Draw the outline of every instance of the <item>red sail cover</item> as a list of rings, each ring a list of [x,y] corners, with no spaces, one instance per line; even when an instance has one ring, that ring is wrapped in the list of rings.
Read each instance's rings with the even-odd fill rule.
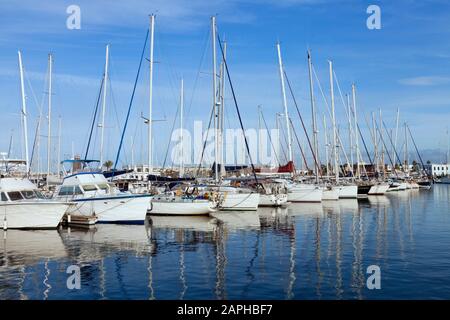
[[[277,168],[272,168],[274,169],[268,168],[257,168],[256,167],[255,172],[260,173],[290,173],[294,172],[295,169],[293,161],[289,161],[286,165],[280,166]]]

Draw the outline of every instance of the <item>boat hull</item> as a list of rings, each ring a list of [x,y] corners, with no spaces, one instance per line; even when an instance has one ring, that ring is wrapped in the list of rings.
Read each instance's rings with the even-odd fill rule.
[[[376,184],[378,185],[373,185],[370,189],[368,193],[368,195],[384,195],[387,191],[389,189],[389,185],[387,184]]]
[[[261,207],[279,207],[287,204],[288,200],[287,194],[260,194],[259,205]]]
[[[288,190],[288,201],[291,202],[320,202],[322,201],[323,191],[320,187],[312,185],[299,185],[293,187]]]
[[[58,202],[41,202],[37,203],[31,202],[7,202],[3,203],[0,203],[0,216],[2,220],[0,223],[4,226],[6,219],[6,227],[9,229],[54,229],[58,226],[66,211],[69,205],[68,203]]]
[[[339,198],[344,199],[350,199],[357,198],[358,192],[358,186],[356,185],[345,185],[343,186],[337,186],[338,191],[339,195]]]
[[[148,214],[153,215],[183,215],[187,216],[194,215],[207,215],[214,211],[212,203],[208,201],[202,200],[203,201],[183,202],[154,201],[151,201],[150,208],[148,211]]]
[[[101,223],[121,223],[143,222],[145,219],[148,208],[149,210],[151,195],[127,195],[125,196],[104,197],[86,198],[73,200],[76,204],[72,206],[67,210],[67,214],[73,214],[89,216],[96,215],[97,217],[97,221]]]
[[[258,207],[260,200],[260,193],[230,193],[224,192],[221,202],[219,205],[219,210],[246,211],[256,211]]]

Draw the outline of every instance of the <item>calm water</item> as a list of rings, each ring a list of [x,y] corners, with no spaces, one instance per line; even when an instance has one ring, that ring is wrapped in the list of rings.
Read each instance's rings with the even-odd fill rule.
[[[450,186],[436,184],[433,190],[408,191],[370,198],[364,201],[350,200],[317,204],[293,204],[287,209],[264,209],[254,213],[218,213],[214,217],[152,217],[143,225],[98,225],[90,229],[65,228],[48,231],[0,231],[0,299],[270,299],[384,299],[401,298],[450,299]],[[366,289],[366,270],[369,265],[378,265],[381,269],[381,290]],[[67,276],[66,270],[69,265],[78,265],[81,269],[81,289],[69,290],[66,285]]]

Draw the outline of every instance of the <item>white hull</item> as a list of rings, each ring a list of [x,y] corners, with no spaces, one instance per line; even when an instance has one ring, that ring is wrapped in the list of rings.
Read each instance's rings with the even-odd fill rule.
[[[286,194],[260,194],[259,205],[261,207],[277,207],[285,205],[288,202]]]
[[[358,189],[357,185],[342,185],[344,186],[339,186],[335,187],[338,189],[339,194],[339,198],[348,199],[358,198],[357,197]]]
[[[288,190],[288,201],[291,202],[321,202],[322,200],[323,191],[320,187],[313,185],[296,185]]]
[[[101,197],[78,199],[74,200],[77,205],[72,206],[67,210],[67,214],[73,214],[89,216],[95,214],[99,222],[144,222],[148,210],[150,206],[150,195],[146,196],[128,196]]]
[[[1,225],[5,227],[5,222],[8,229],[38,229],[42,228],[45,229],[56,228],[60,222],[69,205],[68,203],[45,201],[41,202],[8,202],[0,203],[0,209]]]
[[[234,211],[238,210],[247,211],[256,211],[258,207],[260,199],[260,193],[234,193],[222,192],[223,200],[219,206],[220,210],[230,210]]]
[[[335,186],[330,189],[326,188],[323,189],[323,191],[322,200],[329,201],[334,201],[339,199],[339,193]]]
[[[368,195],[384,195],[387,191],[389,189],[389,185],[387,184],[378,184],[373,186],[372,186],[368,193]]]
[[[202,200],[185,202],[181,202],[177,201],[173,202],[164,201],[152,200],[148,213],[152,215],[154,214],[165,215],[208,215],[209,213],[214,211],[212,207],[213,203],[206,200]]]

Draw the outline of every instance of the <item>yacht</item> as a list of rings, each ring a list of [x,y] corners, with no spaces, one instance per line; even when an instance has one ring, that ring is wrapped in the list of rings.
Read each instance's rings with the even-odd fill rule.
[[[150,205],[151,194],[134,194],[119,191],[114,185],[110,185],[105,177],[102,173],[90,172],[80,172],[65,177],[62,184],[56,191],[54,198],[75,202],[68,209],[66,213],[69,215],[96,216],[98,222],[109,223],[143,223]]]
[[[62,201],[57,201],[49,199],[42,195],[36,186],[30,180],[23,178],[17,178],[10,177],[6,178],[0,178],[0,219],[2,217],[3,229],[49,229],[56,228],[70,205],[70,203]]]

